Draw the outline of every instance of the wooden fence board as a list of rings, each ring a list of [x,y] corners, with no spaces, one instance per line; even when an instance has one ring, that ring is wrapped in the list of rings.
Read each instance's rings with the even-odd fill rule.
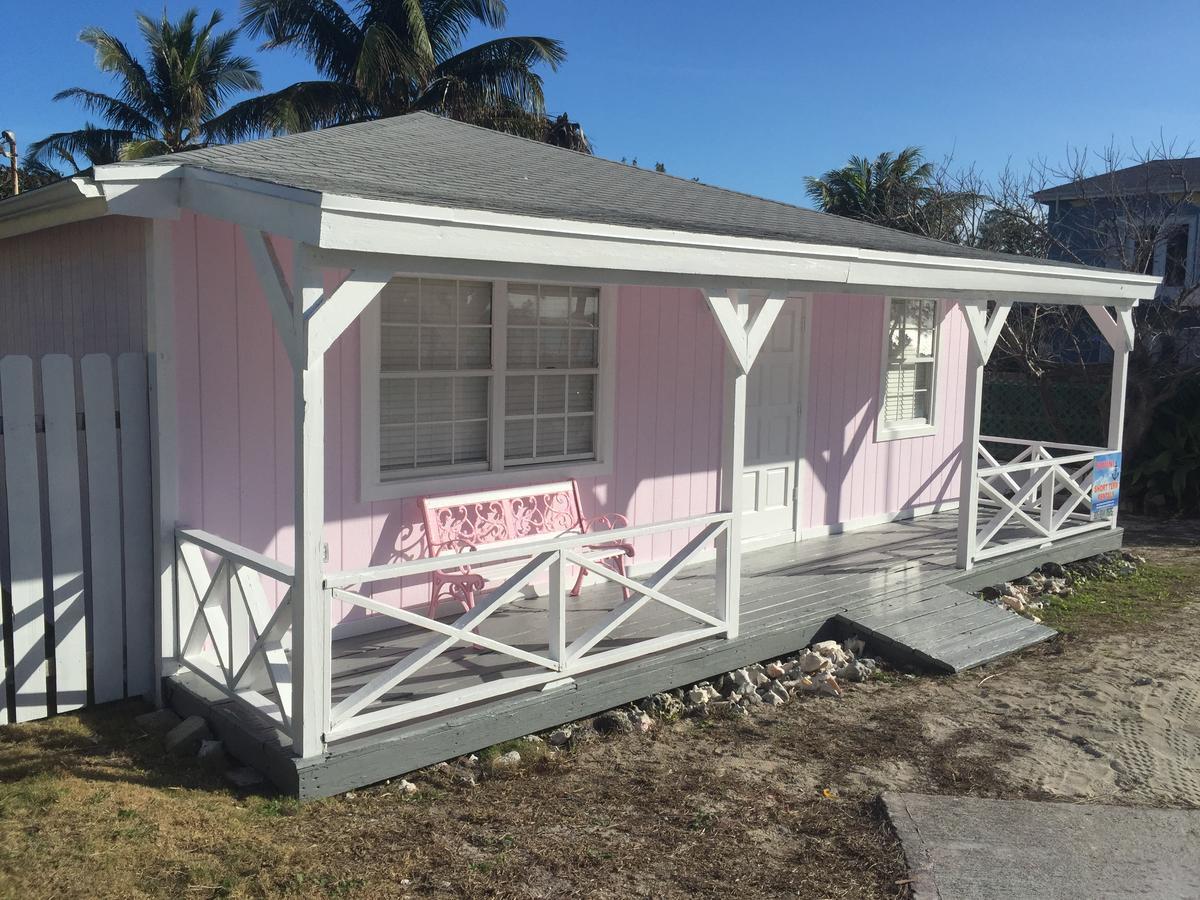
[[[111,359],[106,355],[92,354],[84,357],[81,363],[85,419],[89,505],[90,559],[92,587],[92,648],[94,699],[98,704],[124,697],[124,636],[122,590],[121,520],[118,487],[118,450]]]
[[[41,359],[42,386],[45,433],[47,505],[50,531],[51,590],[54,630],[53,654],[55,662],[53,682],[57,712],[64,712],[82,707],[87,702],[87,630],[80,481],[80,465],[74,367],[72,359],[65,355],[48,355]]]
[[[149,694],[153,688],[153,548],[150,479],[148,386],[145,354],[123,354],[118,358],[117,367],[120,420],[120,437],[125,616],[126,684],[128,695]]]
[[[19,722],[42,717],[48,714],[48,685],[45,646],[45,605],[43,569],[41,512],[32,362],[30,358],[10,356],[0,360],[0,410],[3,416],[5,448],[5,468],[11,589],[12,677],[16,701],[13,718]]]

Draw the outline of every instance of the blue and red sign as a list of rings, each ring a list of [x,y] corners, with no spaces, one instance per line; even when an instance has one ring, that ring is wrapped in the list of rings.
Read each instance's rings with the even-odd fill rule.
[[[1091,507],[1093,518],[1106,518],[1111,516],[1118,507],[1122,459],[1121,451],[1097,453],[1094,458]]]

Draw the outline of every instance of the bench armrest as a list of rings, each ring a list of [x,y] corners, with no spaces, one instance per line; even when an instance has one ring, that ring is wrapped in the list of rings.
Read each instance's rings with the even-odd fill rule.
[[[597,531],[599,526],[606,530],[612,530],[621,527],[628,527],[628,521],[627,517],[621,514],[605,514],[588,519],[583,522],[583,533],[591,533]]]
[[[478,550],[477,546],[462,538],[454,538],[440,543],[431,543],[432,556],[436,557],[445,554],[473,551]],[[442,571],[451,572],[457,572],[463,574],[470,574],[472,568],[466,563],[454,566]]]

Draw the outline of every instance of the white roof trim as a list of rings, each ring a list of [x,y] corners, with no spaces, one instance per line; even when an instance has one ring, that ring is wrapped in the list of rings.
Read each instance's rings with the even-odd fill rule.
[[[74,177],[0,201],[0,239],[11,237],[104,215],[107,211],[107,204],[100,189],[84,177]]]
[[[161,180],[178,180],[178,206],[275,233],[327,250],[376,254],[408,259],[458,261],[465,265],[521,266],[599,274],[614,282],[646,283],[646,279],[698,285],[730,280],[751,284],[775,284],[791,289],[893,293],[899,291],[926,292],[938,296],[1004,296],[1038,302],[1087,302],[1129,305],[1154,296],[1161,279],[1112,270],[1075,268],[1041,263],[918,254],[625,226],[319,193],[193,167],[173,164],[99,167],[95,179],[112,198],[122,197],[122,211],[138,214],[136,184]],[[142,215],[162,215],[163,195],[145,204]]]

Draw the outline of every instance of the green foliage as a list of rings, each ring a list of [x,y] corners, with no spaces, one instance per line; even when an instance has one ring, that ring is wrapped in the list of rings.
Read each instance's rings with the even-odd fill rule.
[[[939,188],[934,165],[924,160],[921,148],[908,146],[896,154],[884,151],[873,160],[853,155],[844,167],[831,170],[818,177],[806,177],[806,193],[820,211],[946,240],[954,240],[960,237],[966,209],[978,201],[977,196],[967,191],[949,191]]]
[[[561,42],[538,36],[502,36],[465,49],[461,45],[474,27],[502,28],[508,15],[504,0],[443,0],[434,4],[417,0],[361,0],[349,7],[333,0],[242,0],[243,26],[253,35],[264,38],[263,48],[291,48],[308,58],[321,77],[301,82],[256,100],[256,118],[269,122],[275,131],[293,132],[420,111],[429,111],[474,124],[587,152],[591,150],[581,128],[565,115],[552,119],[546,115],[539,65],[555,69],[567,58]]]
[[[1192,377],[1171,403],[1158,408],[1136,459],[1126,461],[1121,488],[1123,501],[1127,499],[1143,510],[1150,512],[1166,512],[1191,516],[1200,515],[1200,374]]]
[[[85,28],[79,39],[93,48],[97,67],[117,80],[117,93],[107,94],[76,86],[57,93],[55,100],[74,100],[103,121],[102,125],[89,123],[79,130],[50,134],[30,147],[30,159],[66,164],[76,171],[92,166],[186,150],[215,141],[235,140],[262,132],[261,109],[239,105],[221,112],[225,104],[236,94],[261,88],[261,78],[251,59],[233,53],[238,29],[217,31],[222,15],[215,11],[206,23],[200,25],[196,8],[185,11],[177,21],[137,14],[139,28],[147,56],[140,61],[125,43],[97,26]]]
[[[1093,446],[1103,446],[1106,438],[1107,416],[1101,411],[1107,408],[1108,385],[1099,381],[1066,381],[1059,372],[1042,383],[1020,373],[986,371],[981,413],[981,434],[1022,439],[1041,439]]]

